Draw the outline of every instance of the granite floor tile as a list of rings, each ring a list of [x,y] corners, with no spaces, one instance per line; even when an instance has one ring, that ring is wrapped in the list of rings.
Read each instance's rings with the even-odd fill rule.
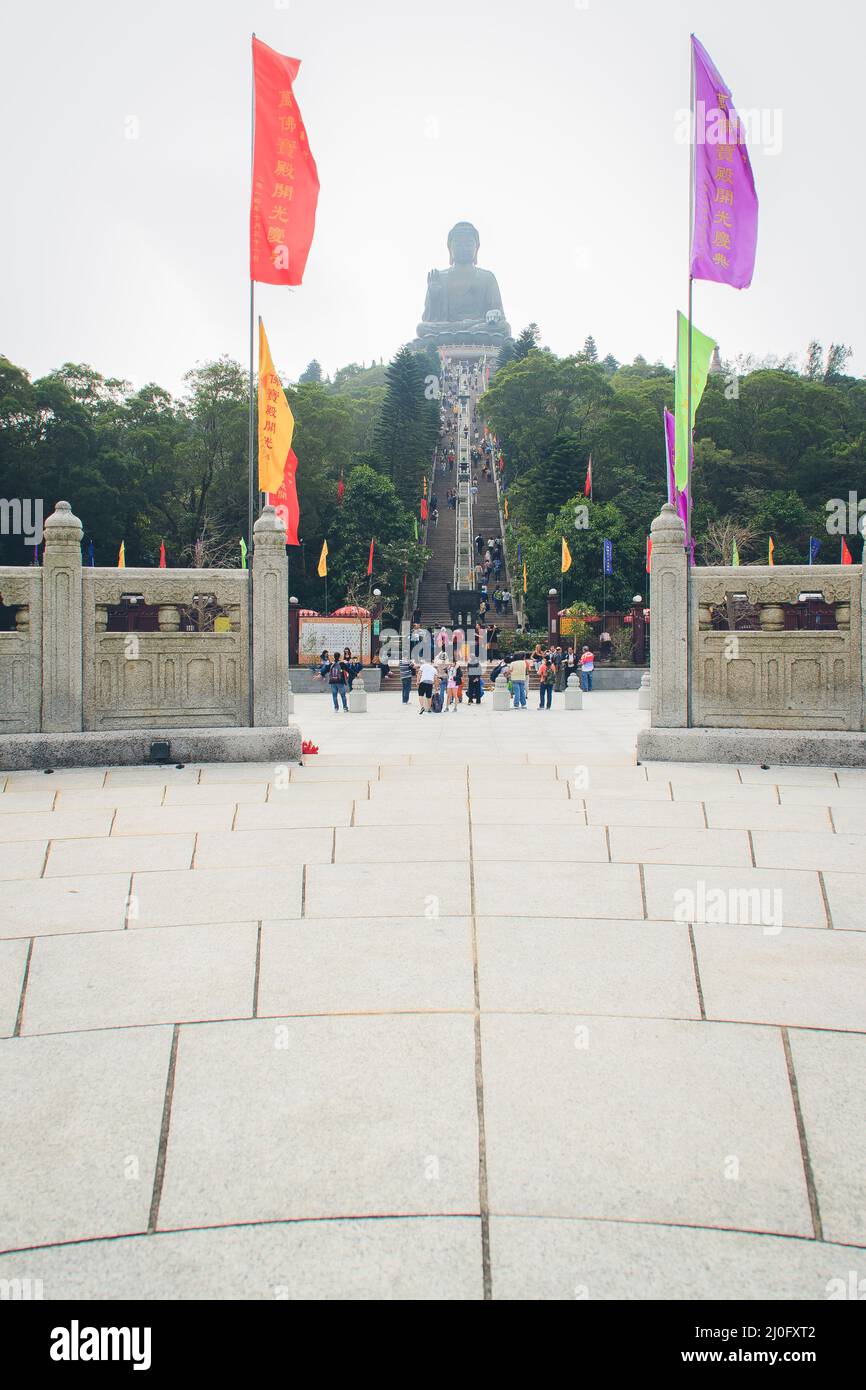
[[[252,1016],[257,936],[255,924],[225,926],[187,927],[46,937],[35,941],[30,968],[21,1035],[137,1026],[141,1025]]]
[[[133,887],[138,915],[129,925],[135,928],[259,921],[265,919],[293,919],[301,916],[302,867],[293,865],[278,868],[256,868],[198,869],[188,872],[151,872],[133,875]]]
[[[602,920],[563,920],[554,915],[547,919],[514,917],[479,918],[477,922],[481,1010],[699,1018],[700,1014],[688,930],[684,924]]]
[[[866,1246],[866,1111],[862,1102],[866,1088],[866,1038],[861,1034],[794,1031],[789,1035],[798,1092],[825,1239],[860,1246]]]
[[[159,1227],[166,1228],[279,1219],[376,1215],[471,1214],[479,1211],[474,1029],[470,1015],[419,1015],[272,1019],[226,1024],[208,1024],[181,1030]]]
[[[489,1195],[492,1214],[583,1217],[762,1230],[776,1234],[811,1235],[812,1226],[796,1124],[781,1036],[778,1030],[702,1022],[587,1017],[484,1014],[481,1021]],[[530,1166],[534,1181],[525,1181]]]
[[[826,927],[828,923],[819,877],[816,872],[742,867],[648,865],[643,869],[648,915],[650,919],[766,926]]]
[[[0,1090],[4,1096],[4,1135],[0,1159],[0,1250],[142,1231],[147,1228],[166,1086],[172,1031],[171,1027],[110,1030],[53,1037],[13,1038],[0,1043]]]
[[[866,1031],[866,935],[804,928],[768,932],[760,926],[700,925],[693,930],[707,1018],[790,1025],[796,1027]]]
[[[312,1014],[461,1011],[474,1008],[473,964],[470,926],[468,918],[440,918],[433,920],[393,917],[371,918],[348,916],[331,921],[263,923],[257,1016]]]

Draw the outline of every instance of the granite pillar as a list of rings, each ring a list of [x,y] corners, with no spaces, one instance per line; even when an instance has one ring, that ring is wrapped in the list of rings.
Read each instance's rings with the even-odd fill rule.
[[[42,658],[42,732],[59,733],[82,731],[83,726],[82,603],[82,568],[81,555],[82,525],[67,501],[59,501],[44,527]]]
[[[651,670],[651,727],[685,728],[688,724],[688,563],[685,547],[685,527],[675,508],[666,502],[652,524],[652,619],[650,626]]]

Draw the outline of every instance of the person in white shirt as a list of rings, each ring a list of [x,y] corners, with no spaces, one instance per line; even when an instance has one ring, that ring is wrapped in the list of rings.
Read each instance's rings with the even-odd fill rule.
[[[425,661],[421,663],[417,688],[420,702],[420,713],[430,712],[434,686],[437,676],[437,669],[431,661]]]

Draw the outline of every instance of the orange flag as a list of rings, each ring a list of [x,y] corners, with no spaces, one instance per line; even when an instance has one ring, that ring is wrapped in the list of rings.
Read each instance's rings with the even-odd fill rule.
[[[159,556],[159,568],[166,568],[167,566],[166,553],[164,541],[161,541]]]
[[[841,563],[844,565],[853,565],[853,560],[852,555],[844,537],[841,540]]]
[[[268,494],[268,502],[275,507],[286,528],[286,543],[290,545],[299,545],[298,533],[299,509],[296,480],[298,461],[293,449],[289,448],[284,468],[283,480],[278,491]]]
[[[250,278],[254,281],[280,285],[301,285],[314,230],[319,187],[318,173],[292,87],[301,61],[280,54],[253,37],[254,123],[254,145],[250,229]]]
[[[283,484],[286,464],[292,442],[294,419],[278,376],[274,368],[261,317],[259,323],[258,443],[258,461],[259,491],[267,493],[277,493]]]

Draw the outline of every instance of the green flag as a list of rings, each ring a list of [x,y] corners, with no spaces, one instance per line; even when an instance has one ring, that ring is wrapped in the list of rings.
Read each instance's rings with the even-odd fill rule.
[[[241,568],[245,570],[247,567],[247,546],[243,536],[240,540]]]
[[[677,357],[675,395],[675,479],[677,490],[684,492],[689,482],[689,444],[697,410],[705,388],[710,362],[716,345],[714,341],[702,333],[692,323],[692,354],[691,421],[688,420],[688,343],[689,339],[688,320],[683,314],[678,312],[677,333]]]
[[[734,539],[732,543],[732,566],[740,566],[740,559],[736,539]]]
[[[418,521],[417,516],[413,516],[414,535],[417,542],[419,538],[419,534]]]

